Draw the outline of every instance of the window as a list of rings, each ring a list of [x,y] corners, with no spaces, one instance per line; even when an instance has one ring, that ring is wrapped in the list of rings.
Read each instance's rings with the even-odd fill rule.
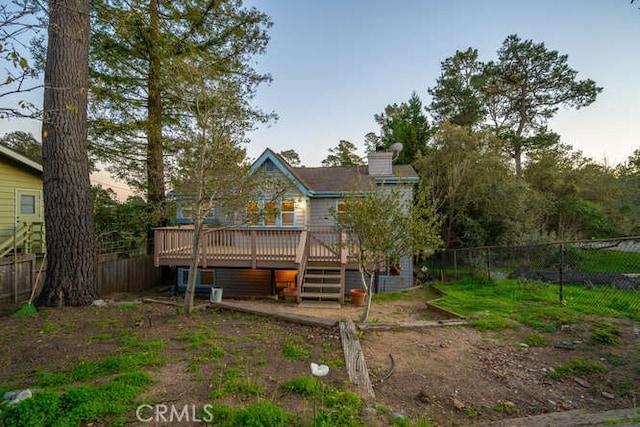
[[[286,227],[290,227],[295,225],[295,202],[292,200],[262,200],[258,201],[252,201],[247,204],[247,225],[255,226]]]
[[[336,219],[337,223],[339,223],[345,220],[346,210],[346,203],[343,201],[341,201],[340,200],[336,202],[336,214],[337,218]]]
[[[187,201],[181,201],[180,203],[179,212],[179,216],[180,218],[191,219],[193,218],[193,204]]]
[[[247,222],[248,225],[260,225],[260,209],[258,201],[251,201],[246,204]]]
[[[275,170],[275,166],[273,162],[269,159],[265,161],[265,170],[268,172],[272,172]]]
[[[295,214],[295,204],[293,200],[284,200],[281,204],[281,226],[294,226]]]
[[[31,195],[22,194],[20,197],[20,215],[32,215],[36,214],[36,199],[35,195]]]
[[[277,200],[264,200],[263,204],[264,226],[277,226],[277,221],[278,211]]]

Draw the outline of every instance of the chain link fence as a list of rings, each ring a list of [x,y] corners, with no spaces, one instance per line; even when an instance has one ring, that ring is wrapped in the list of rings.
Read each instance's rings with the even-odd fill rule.
[[[551,286],[558,291],[553,293],[558,302],[565,303],[573,296],[579,295],[588,297],[593,305],[602,305],[604,311],[613,305],[625,312],[640,313],[640,237],[628,237],[616,239],[563,242],[522,246],[484,247],[449,250],[437,252],[431,259],[430,270],[434,279],[449,282],[471,277],[485,278],[488,285],[498,287],[507,280],[516,280],[522,287]]]
[[[154,242],[149,243],[147,238],[144,236],[135,235],[128,232],[113,231],[111,232],[98,233],[96,236],[96,246],[98,255],[115,254],[121,257],[133,257],[146,255],[148,245]]]

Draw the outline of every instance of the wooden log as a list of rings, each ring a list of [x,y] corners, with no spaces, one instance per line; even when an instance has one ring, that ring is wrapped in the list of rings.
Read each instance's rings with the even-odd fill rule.
[[[405,329],[411,329],[428,327],[447,326],[460,326],[468,324],[467,320],[459,319],[446,319],[444,320],[433,320],[410,322],[375,323],[362,323],[358,324],[358,328],[362,330],[382,330]]]
[[[331,328],[337,325],[337,320],[316,317],[284,312],[275,311],[253,307],[248,307],[238,303],[223,301],[222,302],[212,303],[210,304],[210,308],[222,308],[246,313],[256,315],[271,317],[299,324]]]
[[[141,302],[146,303],[153,303],[167,305],[181,307],[184,305],[182,304],[174,301],[168,300],[162,300],[150,298],[142,298]]]
[[[340,331],[345,358],[346,366],[348,373],[350,382],[356,386],[358,394],[365,400],[369,402],[375,400],[375,393],[370,379],[363,352],[361,347],[359,341],[355,325],[351,319],[340,321]]]
[[[435,311],[448,317],[454,319],[464,319],[465,317],[455,312],[448,310],[437,305],[432,302],[425,302],[429,310],[434,311]]]

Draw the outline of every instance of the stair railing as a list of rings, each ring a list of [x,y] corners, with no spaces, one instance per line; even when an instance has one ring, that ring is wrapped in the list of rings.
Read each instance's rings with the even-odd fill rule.
[[[308,230],[303,230],[300,235],[300,239],[296,253],[296,257],[295,261],[298,265],[297,279],[296,294],[296,301],[299,302],[301,301],[301,294],[302,288],[304,281],[304,275],[306,270],[307,262],[309,255],[309,234]]]

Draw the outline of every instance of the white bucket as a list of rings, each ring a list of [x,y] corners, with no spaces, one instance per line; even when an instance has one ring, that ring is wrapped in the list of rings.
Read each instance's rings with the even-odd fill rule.
[[[221,288],[211,288],[210,302],[215,303],[221,302],[223,289]]]

